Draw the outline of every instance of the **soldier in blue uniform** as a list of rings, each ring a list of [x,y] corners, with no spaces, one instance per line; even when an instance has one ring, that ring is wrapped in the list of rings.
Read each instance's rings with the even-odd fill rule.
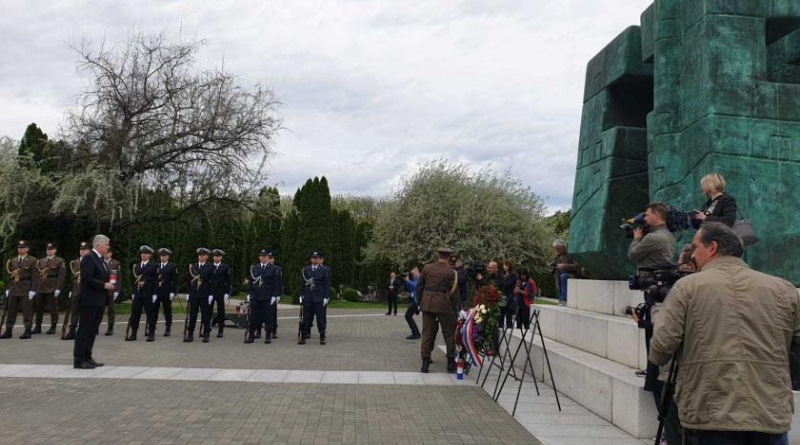
[[[329,269],[322,264],[323,253],[317,249],[311,253],[311,265],[305,266],[301,273],[300,302],[303,308],[303,326],[299,344],[305,344],[310,335],[311,327],[315,316],[317,320],[317,324],[321,345],[326,344],[326,315],[325,310],[330,298],[331,275]]]
[[[190,306],[189,319],[186,337],[183,342],[192,342],[197,318],[198,308],[201,313],[201,323],[200,336],[203,338],[202,343],[208,343],[211,327],[211,307],[213,300],[213,296],[211,293],[211,287],[214,276],[214,266],[209,261],[210,250],[206,248],[202,248],[197,249],[198,259],[197,263],[190,264],[189,269],[190,278],[189,291],[187,298]]]
[[[169,248],[161,248],[158,250],[160,262],[157,266],[157,274],[158,278],[156,294],[158,298],[155,307],[156,322],[160,305],[163,309],[166,325],[164,335],[166,337],[170,336],[171,332],[172,318],[172,301],[177,293],[178,276],[177,265],[168,260],[172,252]]]
[[[149,261],[151,256],[154,251],[151,247],[144,245],[139,248],[141,261],[133,265],[133,283],[132,306],[131,315],[129,319],[127,333],[125,341],[136,341],[142,310],[144,309],[146,320],[146,333],[148,342],[153,341],[153,333],[155,321],[154,316],[154,312],[156,296],[155,292],[157,280],[157,268],[155,264]]]
[[[214,275],[212,282],[212,291],[213,299],[216,304],[216,315],[212,322],[212,326],[217,324],[218,328],[217,338],[222,338],[224,329],[225,317],[225,307],[228,303],[232,290],[230,277],[231,273],[230,266],[222,262],[225,252],[220,249],[214,249],[212,252],[213,257]]]
[[[274,320],[273,315],[277,307],[277,301],[283,290],[282,271],[280,267],[273,264],[274,254],[271,250],[261,249],[259,253],[259,261],[251,266],[248,278],[248,291],[247,300],[250,304],[251,316],[248,338],[245,343],[253,343],[256,329],[266,324],[265,333],[265,343],[269,345],[274,329]]]

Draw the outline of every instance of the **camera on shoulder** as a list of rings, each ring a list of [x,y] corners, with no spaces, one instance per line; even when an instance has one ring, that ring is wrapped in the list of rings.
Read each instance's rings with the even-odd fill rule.
[[[659,262],[652,266],[643,266],[638,268],[638,274],[634,276],[629,276],[628,281],[630,290],[641,290],[645,292],[645,300],[651,303],[660,303],[664,301],[672,287],[680,278],[690,274],[690,272],[683,271],[679,271],[677,263],[669,262]]]

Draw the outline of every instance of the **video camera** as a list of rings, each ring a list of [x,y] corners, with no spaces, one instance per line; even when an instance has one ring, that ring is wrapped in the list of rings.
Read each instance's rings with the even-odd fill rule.
[[[487,276],[487,271],[486,264],[479,262],[474,262],[474,263],[467,264],[465,268],[469,277],[475,279],[476,275],[480,274],[483,276]]]
[[[644,266],[638,268],[639,274],[628,278],[629,285],[629,289],[634,290],[641,290],[645,291],[645,298],[650,303],[659,302],[663,302],[666,298],[673,285],[681,278],[692,272],[679,271],[677,263],[667,262],[659,262],[652,266]]]
[[[685,230],[692,227],[691,222],[692,218],[698,212],[694,211],[688,212],[679,211],[667,206],[666,226],[670,232],[675,232]],[[619,227],[626,232],[626,238],[633,239],[633,232],[635,228],[643,228],[645,234],[650,231],[644,220],[644,213],[640,213],[632,218],[627,219],[623,219],[622,223]]]
[[[644,319],[647,311],[647,303],[641,303],[636,306],[627,306],[625,310],[625,314],[629,316],[633,315],[635,313],[638,319]]]

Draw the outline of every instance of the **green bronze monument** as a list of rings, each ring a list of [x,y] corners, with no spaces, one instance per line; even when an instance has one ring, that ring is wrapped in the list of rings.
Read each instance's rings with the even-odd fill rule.
[[[727,191],[736,198],[739,209],[753,223],[761,242],[748,248],[745,259],[753,268],[800,283],[800,84],[800,0],[657,0],[641,16],[641,26],[626,29],[589,62],[587,69],[574,194],[569,248],[594,279],[622,279],[636,271],[627,257],[628,240],[619,228],[622,219],[640,213],[649,201],[661,201],[680,211],[699,209],[707,198],[700,193],[700,177],[715,171],[726,177]],[[679,243],[691,240],[694,230],[676,233]]]

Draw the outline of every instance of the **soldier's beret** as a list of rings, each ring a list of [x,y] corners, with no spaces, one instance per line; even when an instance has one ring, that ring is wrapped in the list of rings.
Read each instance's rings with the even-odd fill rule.
[[[452,249],[444,247],[440,247],[442,248],[437,249],[437,253],[441,254],[452,255],[453,252]]]
[[[17,248],[28,248],[29,246],[28,242],[25,240],[20,240],[18,243]]]
[[[148,253],[150,254],[154,253],[154,249],[146,245],[142,245],[139,249],[140,253]]]
[[[324,257],[323,252],[320,250],[315,250],[311,253],[311,257]]]
[[[220,249],[213,249],[212,254],[215,256],[224,256],[225,254],[225,252]]]
[[[58,246],[54,243],[47,243],[46,246],[46,250],[53,250],[58,248]]]
[[[197,252],[198,255],[206,255],[210,254],[210,250],[206,248],[202,247],[200,248],[198,248],[196,252]]]
[[[166,248],[160,248],[158,251],[159,255],[171,255],[172,253],[172,251],[170,249]]]
[[[89,242],[83,241],[79,243],[79,250],[87,250],[91,248],[91,246]]]

